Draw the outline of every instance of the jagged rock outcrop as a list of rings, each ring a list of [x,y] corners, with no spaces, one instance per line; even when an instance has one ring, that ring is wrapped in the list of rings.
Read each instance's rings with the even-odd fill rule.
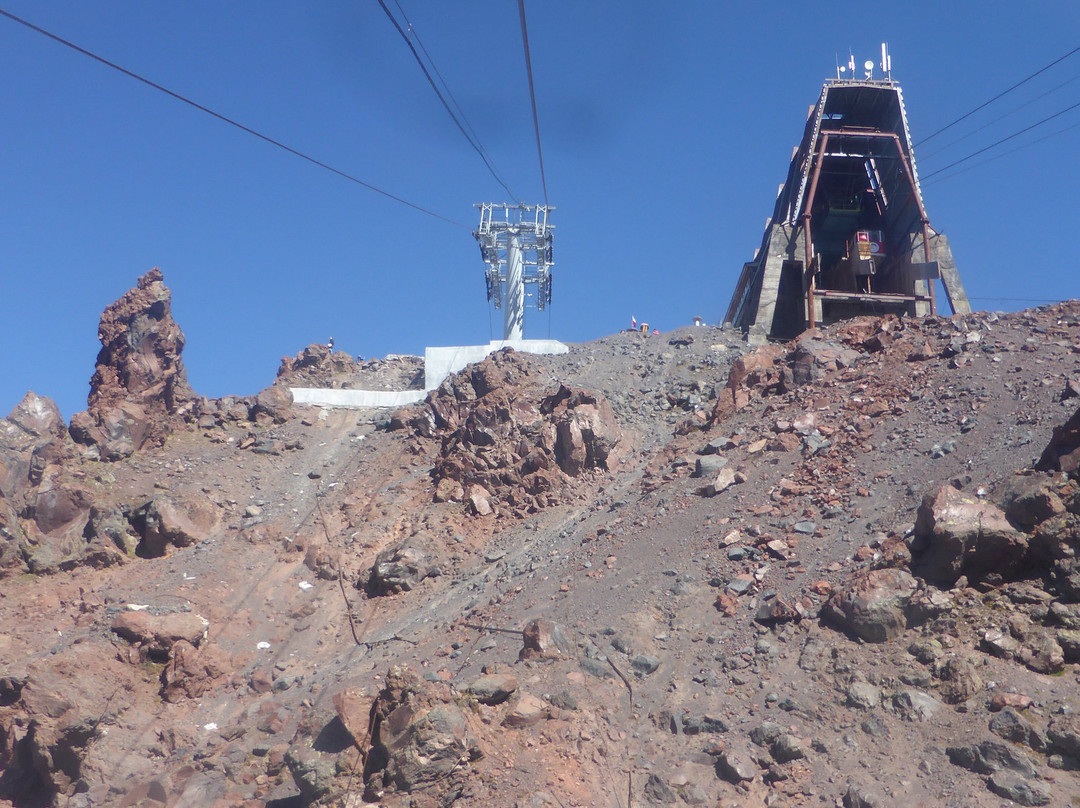
[[[420,679],[408,667],[393,667],[387,674],[384,687],[377,697],[371,711],[370,749],[365,779],[368,796],[383,790],[410,792],[442,780],[468,759],[467,724],[465,716],[453,701],[449,689],[442,690]]]
[[[309,387],[390,391],[407,389],[424,390],[424,359],[418,356],[391,354],[383,358],[364,361],[362,357],[353,358],[349,353],[333,349],[327,344],[313,343],[291,357],[282,357],[275,385],[293,387]]]
[[[375,562],[369,571],[366,581],[366,589],[371,596],[391,595],[413,590],[425,578],[439,575],[439,571],[430,552],[414,542],[403,542],[386,549],[378,555]]]
[[[29,392],[5,419],[0,419],[0,571],[27,569],[34,573],[52,572],[81,559],[86,542],[83,533],[88,518],[91,501],[89,493],[80,487],[56,480],[65,460],[72,456],[73,447],[60,412],[51,400]]]
[[[823,339],[816,331],[808,331],[791,345],[768,344],[735,359],[731,366],[724,386],[717,391],[717,399],[706,425],[711,426],[724,420],[746,407],[754,395],[781,395],[795,388],[855,364],[862,354],[842,344]]]
[[[181,356],[185,343],[184,335],[171,314],[171,291],[164,285],[162,272],[156,267],[139,278],[136,286],[106,308],[101,317],[98,333],[102,345],[91,382],[87,411],[75,414],[71,423],[71,433],[77,442],[96,448],[101,459],[116,460],[128,456],[144,446],[161,445],[175,424],[191,411],[197,399],[188,384]]]
[[[527,360],[507,348],[448,380],[428,397],[422,409],[410,419],[417,435],[440,438],[441,447],[432,472],[436,501],[464,501],[469,511],[482,516],[504,509],[522,515],[557,503],[572,492],[569,482],[589,474],[614,470],[623,450],[623,434],[607,401],[595,394],[561,385],[554,393],[541,397],[522,386],[531,371]]]
[[[277,376],[279,383],[300,387],[336,387],[335,380],[340,376],[354,372],[356,364],[352,356],[342,351],[335,351],[326,344],[313,343],[297,353],[295,357],[282,357]]]

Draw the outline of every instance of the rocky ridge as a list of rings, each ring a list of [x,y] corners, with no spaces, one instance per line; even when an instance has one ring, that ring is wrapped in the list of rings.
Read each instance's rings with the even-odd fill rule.
[[[29,806],[586,805],[593,804],[973,806],[1070,804],[1078,797],[1080,585],[1077,581],[1080,303],[1011,314],[905,320],[866,317],[754,350],[720,329],[688,328],[662,336],[619,333],[550,358],[500,353],[452,378],[419,405],[396,413],[323,411],[293,405],[281,383],[249,399],[180,397],[165,431],[126,454],[77,443],[49,401],[30,394],[0,425],[0,616],[12,630],[0,635],[0,805]],[[168,357],[178,329],[161,327],[139,350]]]

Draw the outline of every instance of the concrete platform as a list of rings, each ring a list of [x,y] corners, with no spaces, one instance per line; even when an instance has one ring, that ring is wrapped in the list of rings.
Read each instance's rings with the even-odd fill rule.
[[[398,408],[421,400],[427,395],[426,391],[413,390],[401,391],[381,391],[311,388],[290,388],[295,404],[312,405],[337,408]]]
[[[295,403],[300,404],[336,408],[398,408],[424,399],[428,391],[435,389],[451,374],[461,371],[469,364],[479,362],[492,353],[506,347],[525,353],[540,354],[564,354],[569,352],[568,346],[556,340],[501,340],[490,342],[486,345],[431,347],[425,348],[425,390],[381,391],[311,388],[290,388]]]

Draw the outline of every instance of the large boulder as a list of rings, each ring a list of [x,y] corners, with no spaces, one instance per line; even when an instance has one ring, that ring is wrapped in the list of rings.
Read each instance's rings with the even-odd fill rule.
[[[1080,408],[1069,419],[1066,423],[1055,427],[1050,441],[1044,450],[1036,466],[1038,470],[1067,472],[1070,476],[1076,477],[1080,468]]]
[[[175,703],[187,699],[199,698],[213,687],[215,681],[224,676],[232,667],[229,656],[217,646],[204,644],[199,648],[186,639],[181,638],[173,641],[169,649],[169,660],[162,672],[160,694],[165,701]]]
[[[131,521],[141,536],[141,541],[137,549],[139,555],[145,557],[159,557],[165,555],[169,546],[185,547],[205,539],[217,529],[220,519],[219,507],[206,498],[175,495],[159,495],[139,508],[132,514]]]
[[[424,548],[414,543],[402,542],[387,549],[380,553],[369,571],[366,586],[368,593],[375,596],[391,595],[412,590],[427,577],[438,574],[438,570],[433,561],[431,554]]]
[[[882,643],[899,637],[907,627],[906,611],[919,585],[910,574],[900,569],[880,569],[869,571],[857,578],[850,586],[834,595],[827,603],[822,615],[835,626],[851,632],[867,642]]]
[[[161,445],[179,419],[192,410],[197,398],[188,384],[181,356],[185,343],[184,334],[171,316],[171,291],[164,285],[161,270],[154,268],[138,279],[138,284],[105,309],[101,317],[98,334],[102,347],[98,355],[86,412],[72,417],[71,436],[81,443],[96,446],[102,459],[117,460],[147,445]]]
[[[67,435],[67,429],[57,406],[49,399],[29,391],[4,420],[0,418],[0,495],[12,500],[42,482],[47,468],[55,466],[70,454],[71,442]]]
[[[82,776],[86,753],[98,733],[103,698],[84,689],[79,684],[40,665],[32,674],[17,680],[19,698],[0,718],[0,753],[8,753],[7,761],[0,757],[4,770],[3,784],[6,797],[14,797],[14,805],[48,805],[70,802]]]
[[[291,390],[287,387],[280,385],[273,385],[258,393],[252,412],[253,417],[257,420],[260,415],[278,424],[283,423],[291,416],[292,407],[294,399]]]
[[[913,571],[936,584],[951,586],[963,575],[976,579],[991,573],[1008,576],[1018,568],[1027,553],[1027,537],[1010,524],[1004,512],[992,504],[971,497],[950,486],[943,486],[937,493],[924,498],[917,515],[912,546]]]
[[[852,366],[861,356],[859,352],[840,344],[810,336],[800,340],[791,358],[792,375],[795,384],[804,384],[840,369]]]
[[[1036,472],[1028,474],[1014,476],[1009,480],[1001,500],[1006,515],[1015,524],[1028,528],[1065,512],[1065,504],[1058,495],[1053,477],[1048,474]]]
[[[560,469],[569,476],[576,477],[586,470],[595,468],[610,471],[611,454],[623,435],[615,423],[613,412],[607,401],[585,391],[574,391],[564,385],[554,394],[544,399],[540,406],[540,412],[554,422],[555,430],[554,455]]]
[[[45,438],[62,436],[66,430],[65,422],[56,404],[50,399],[36,394],[30,390],[7,417],[7,421],[14,425],[32,438]]]
[[[22,552],[30,571],[36,574],[50,573],[76,565],[81,562],[86,546],[84,532],[89,520],[92,503],[91,495],[84,489],[73,486],[57,485],[37,489],[22,513],[28,520],[24,522],[25,536]]]
[[[112,632],[138,647],[142,657],[163,661],[170,657],[174,645],[181,641],[195,648],[201,646],[208,633],[209,621],[194,612],[179,612],[163,614],[152,614],[145,610],[121,612],[115,617],[111,627]]]
[[[717,390],[717,400],[709,417],[709,425],[720,422],[749,404],[751,391],[755,390],[776,389],[779,393],[791,386],[791,371],[779,360],[786,355],[785,347],[769,343],[735,359],[732,364],[725,385]]]

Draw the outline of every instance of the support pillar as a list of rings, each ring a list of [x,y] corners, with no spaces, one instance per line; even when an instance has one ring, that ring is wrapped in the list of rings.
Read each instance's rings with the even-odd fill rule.
[[[523,257],[521,247],[521,239],[519,234],[513,232],[508,241],[506,287],[504,306],[504,340],[521,340],[523,336],[524,302]]]

